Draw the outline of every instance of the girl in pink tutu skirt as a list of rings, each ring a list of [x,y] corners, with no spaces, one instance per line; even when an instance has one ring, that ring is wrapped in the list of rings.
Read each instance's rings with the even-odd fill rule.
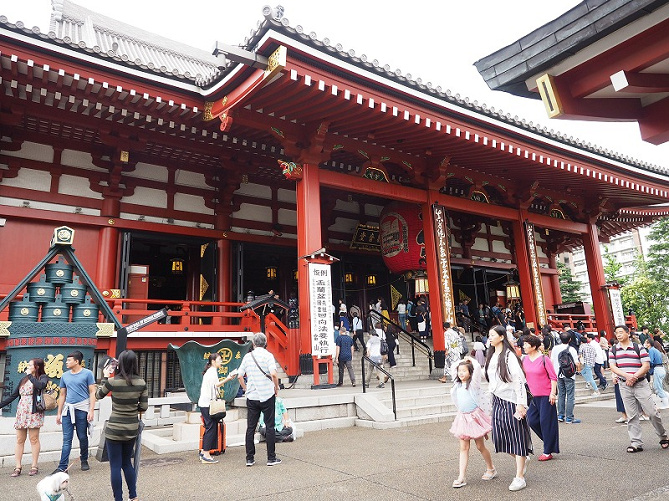
[[[487,481],[496,477],[497,473],[492,461],[491,455],[484,443],[492,429],[491,418],[481,409],[482,393],[480,388],[481,380],[481,365],[469,356],[458,363],[455,369],[453,388],[451,390],[451,397],[458,410],[457,414],[450,429],[451,434],[460,439],[459,475],[452,485],[455,489],[467,485],[465,475],[469,459],[470,440],[474,440],[477,448],[483,456],[487,469],[481,479]]]

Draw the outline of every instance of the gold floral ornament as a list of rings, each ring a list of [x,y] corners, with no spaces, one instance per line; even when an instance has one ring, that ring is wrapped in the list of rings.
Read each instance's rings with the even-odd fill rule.
[[[17,370],[18,373],[24,373],[28,367],[29,362],[25,360],[20,362],[19,362]]]
[[[54,355],[50,353],[45,361],[45,373],[51,378],[61,378],[63,373],[63,360],[64,358],[62,354]]]

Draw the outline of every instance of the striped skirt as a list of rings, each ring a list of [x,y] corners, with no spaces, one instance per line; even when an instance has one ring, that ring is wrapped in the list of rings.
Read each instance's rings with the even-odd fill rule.
[[[492,439],[497,453],[507,453],[520,456],[527,456],[532,453],[532,445],[529,425],[526,418],[519,420],[513,416],[516,410],[516,404],[499,398],[492,394]]]

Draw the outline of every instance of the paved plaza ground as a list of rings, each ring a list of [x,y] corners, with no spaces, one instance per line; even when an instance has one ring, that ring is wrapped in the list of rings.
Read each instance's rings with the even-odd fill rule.
[[[669,451],[660,450],[657,438],[649,422],[643,422],[645,450],[634,455],[624,452],[628,442],[625,426],[613,422],[618,417],[612,400],[576,406],[576,416],[584,420],[580,425],[560,425],[562,452],[555,460],[541,463],[534,458],[541,452],[540,441],[534,437],[535,456],[529,464],[526,490],[514,493],[507,490],[515,470],[510,456],[492,454],[500,477],[489,482],[479,480],[485,466],[478,452],[472,451],[467,486],[456,491],[450,485],[457,475],[458,443],[448,432],[449,424],[444,423],[380,430],[357,427],[308,433],[296,442],[278,445],[277,452],[283,463],[271,468],[265,465],[266,450],[264,444],[259,444],[255,467],[246,467],[243,447],[229,448],[218,464],[204,465],[199,463],[195,452],[158,455],[144,449],[138,491],[140,501],[220,499],[226,500],[382,500],[493,499],[542,500],[669,500]],[[71,478],[71,492],[75,501],[112,500],[108,464],[92,460],[90,472],[81,472],[75,464]],[[10,478],[11,468],[0,468],[0,500],[25,501],[38,499],[35,490],[36,481],[55,468],[56,463],[43,463],[39,477],[28,477],[26,468],[20,478]],[[665,420],[669,425],[669,411],[662,411]]]

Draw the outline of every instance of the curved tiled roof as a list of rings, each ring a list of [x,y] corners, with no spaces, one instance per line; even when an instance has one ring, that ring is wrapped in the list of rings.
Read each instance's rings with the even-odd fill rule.
[[[204,88],[214,85],[238,64],[229,63],[225,66],[214,56],[204,51],[159,36],[94,12],[67,0],[52,0],[53,10],[49,34],[42,34],[38,28],[27,29],[21,22],[10,24],[4,16],[0,17],[0,24],[10,29],[93,55],[174,79],[184,80]],[[579,149],[655,173],[667,175],[669,171],[662,167],[632,158],[564,134],[479,102],[438,86],[373,59],[352,49],[345,50],[341,43],[334,44],[327,38],[320,39],[315,32],[306,32],[300,24],[292,28],[288,19],[283,16],[283,7],[278,6],[273,9],[265,7],[263,11],[264,18],[240,45],[244,50],[255,51],[258,43],[270,31],[275,31],[328,55],[411,89],[453,105]]]
[[[320,40],[315,32],[306,32],[302,26],[291,27],[288,19],[283,16],[283,7],[277,6],[274,10],[267,7],[263,8],[264,21],[258,24],[256,29],[244,41],[242,48],[252,51],[269,30],[274,30],[338,59],[425,94],[457,106],[556,141],[620,162],[662,175],[669,175],[669,169],[633,158],[548,128],[503,111],[460,95],[431,82],[425,82],[419,77],[394,69],[388,64],[383,64],[376,59],[371,59],[365,54],[359,54],[353,49],[345,50],[341,43],[333,44],[327,37]],[[226,71],[202,83],[206,86],[221,78]]]
[[[216,57],[207,52],[157,35],[87,9],[68,0],[52,0],[52,9],[49,31],[46,35],[38,27],[28,28],[21,22],[9,23],[5,16],[0,16],[0,23],[9,29],[46,40],[50,43],[65,46],[74,50],[90,54],[167,77],[195,83],[203,78],[211,79],[220,73],[219,67],[221,63]]]

